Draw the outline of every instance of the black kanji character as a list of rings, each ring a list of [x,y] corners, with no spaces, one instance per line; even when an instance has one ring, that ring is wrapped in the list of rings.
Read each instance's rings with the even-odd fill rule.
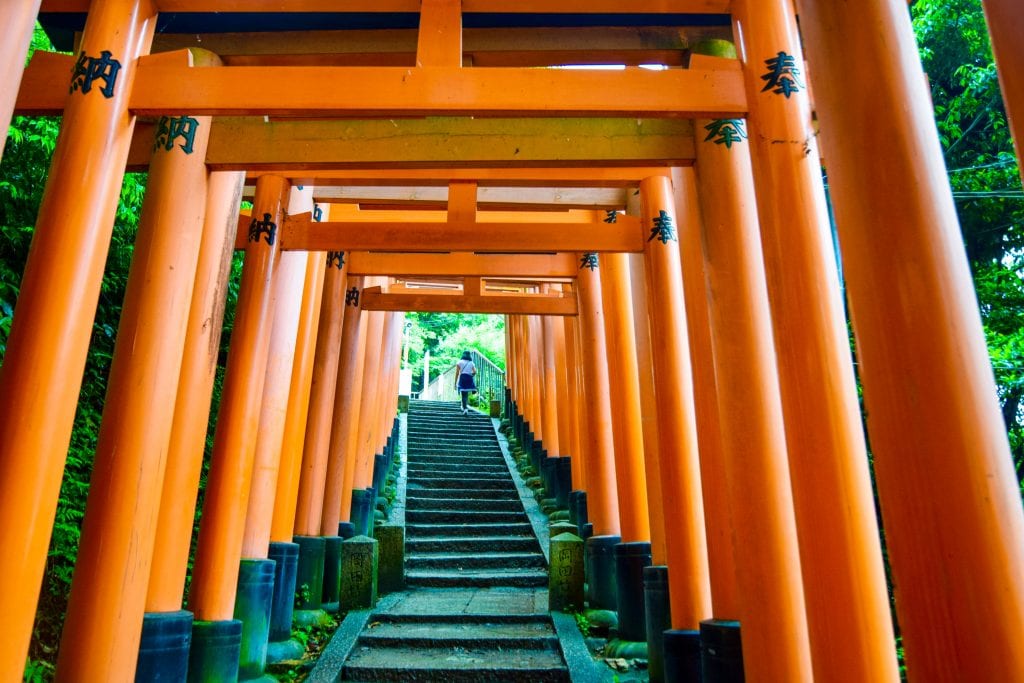
[[[580,269],[588,269],[594,272],[599,266],[599,262],[597,253],[591,252],[582,255],[580,263]]]
[[[277,225],[271,219],[271,214],[264,213],[262,221],[259,221],[254,217],[251,222],[248,233],[248,242],[258,242],[262,234],[268,245],[273,246],[276,238]]]
[[[678,241],[677,238],[673,218],[664,210],[660,210],[658,216],[654,217],[653,222],[653,226],[648,242],[657,239],[666,245],[669,241]]]
[[[167,151],[171,151],[177,138],[182,138],[185,142],[179,146],[187,154],[192,154],[195,136],[199,123],[197,119],[188,116],[174,117],[163,116],[159,120],[157,126],[154,150],[162,148]]]
[[[747,136],[743,120],[739,119],[718,119],[710,122],[704,129],[710,132],[704,140],[705,142],[714,140],[715,144],[724,144],[727,148],[731,148],[732,144],[742,142]]]
[[[327,251],[327,267],[329,268],[333,265],[335,265],[339,271],[344,267],[344,251]]]
[[[772,91],[777,94],[782,94],[788,99],[792,93],[800,92],[803,85],[800,80],[800,71],[797,67],[795,57],[785,52],[780,51],[775,57],[765,60],[765,64],[770,70],[760,78],[767,82],[761,92]]]
[[[89,57],[83,50],[79,55],[74,66],[69,90],[69,94],[79,90],[84,94],[90,92],[94,81],[103,81],[104,85],[99,91],[108,99],[113,96],[113,91],[121,65],[119,61],[112,58],[112,52],[103,50],[100,57]]]

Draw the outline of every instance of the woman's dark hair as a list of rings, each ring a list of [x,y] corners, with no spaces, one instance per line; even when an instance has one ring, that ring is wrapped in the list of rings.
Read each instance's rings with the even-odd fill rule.
[[[471,356],[469,351],[464,351],[461,358],[463,360],[471,360]]]

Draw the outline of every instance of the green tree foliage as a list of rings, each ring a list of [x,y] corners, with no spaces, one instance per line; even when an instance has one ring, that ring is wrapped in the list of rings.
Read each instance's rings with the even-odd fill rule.
[[[413,370],[413,391],[422,390],[422,370],[424,353],[429,350],[431,358],[431,379],[435,378],[458,360],[464,350],[475,348],[503,371],[505,367],[505,356],[504,317],[496,315],[435,313],[408,313],[407,318],[407,337],[409,345],[409,365]]]
[[[911,9],[924,67],[931,85],[937,123],[968,256],[972,266],[987,339],[1019,480],[1024,482],[1024,335],[1024,195],[980,0],[917,0]]]

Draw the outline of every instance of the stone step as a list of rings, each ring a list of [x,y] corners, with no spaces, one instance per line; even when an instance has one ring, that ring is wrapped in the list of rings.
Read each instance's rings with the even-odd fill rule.
[[[487,524],[524,522],[528,519],[524,511],[520,510],[516,512],[500,511],[493,512],[489,511],[463,510],[459,509],[432,509],[428,510],[406,510],[406,525],[422,523],[430,524],[434,523],[473,524],[482,523]]]
[[[517,536],[505,535],[470,537],[444,536],[439,535],[407,538],[405,544],[407,553],[440,553],[444,552],[457,553],[525,552],[534,552],[539,550],[539,546],[534,536]]]
[[[481,427],[462,425],[454,426],[450,425],[444,426],[439,425],[423,426],[411,426],[407,435],[408,440],[415,444],[428,440],[449,445],[467,444],[478,441],[497,444],[492,427]]]
[[[439,472],[455,474],[460,473],[500,474],[505,476],[509,474],[507,466],[502,462],[497,460],[490,464],[473,464],[461,462],[457,459],[452,459],[447,462],[437,463],[430,463],[412,462],[408,463],[408,474]]]
[[[511,478],[507,470],[504,472],[490,472],[468,473],[464,476],[460,477],[463,482],[479,482],[506,481],[511,483]],[[425,471],[421,472],[409,473],[409,479],[424,482],[439,480],[451,480],[454,473],[439,472],[433,471]]]
[[[409,471],[409,482],[430,483],[437,480],[444,481],[450,481],[454,479],[475,485],[481,481],[504,481],[512,484],[512,480],[507,469],[503,472],[496,471],[474,472],[456,469],[445,472],[431,469]]]
[[[552,625],[539,618],[521,622],[497,622],[494,616],[488,621],[449,620],[413,621],[376,621],[379,625],[361,635],[357,646],[366,644],[375,647],[458,647],[544,649],[556,650],[557,640]]]
[[[423,485],[413,485],[408,488],[409,494],[425,497],[439,497],[449,499],[462,499],[466,498],[475,499],[511,500],[519,500],[519,493],[511,486],[504,488],[435,488]]]
[[[526,536],[533,533],[532,526],[526,521],[514,523],[486,524],[443,524],[431,523],[407,524],[406,530],[407,538],[416,538],[445,536],[468,537],[491,537],[504,534],[511,536]]]
[[[407,496],[406,503],[406,509],[410,511],[453,508],[470,511],[509,512],[523,512],[523,507],[520,500],[516,498],[495,499],[481,498],[457,498],[447,497],[441,498],[413,496]]]
[[[407,569],[406,579],[408,586],[457,587],[546,587],[548,583],[548,572],[540,569],[496,568],[471,570]]]
[[[501,457],[502,453],[496,441],[490,441],[486,442],[478,441],[456,445],[452,444],[446,445],[425,441],[421,443],[415,443],[408,446],[407,451],[410,455],[460,455],[466,457]]]
[[[342,681],[450,681],[454,683],[471,682],[514,682],[559,683],[571,680],[558,648],[550,647],[525,649],[513,648],[508,650],[484,647],[474,647],[468,643],[466,647],[448,645],[417,647],[373,647],[357,645],[343,668]]]
[[[417,465],[442,465],[456,463],[462,465],[505,466],[504,459],[499,452],[495,454],[469,455],[441,455],[407,454],[407,462],[410,466]]]
[[[415,552],[407,555],[406,560],[406,568],[411,569],[434,569],[465,570],[491,568],[545,568],[546,564],[544,556],[538,552],[529,552],[517,553],[511,552],[463,553],[448,552],[432,553]]]
[[[434,447],[406,451],[410,463],[432,464],[437,463],[466,464],[497,465],[504,465],[504,459],[500,451],[496,449],[469,449],[461,451],[435,448]]]
[[[409,484],[410,490],[415,490],[417,486],[421,489],[426,488],[471,488],[475,489],[488,488],[511,490],[515,490],[515,485],[509,475],[502,478],[495,478],[477,477],[467,478],[418,476],[409,478]]]

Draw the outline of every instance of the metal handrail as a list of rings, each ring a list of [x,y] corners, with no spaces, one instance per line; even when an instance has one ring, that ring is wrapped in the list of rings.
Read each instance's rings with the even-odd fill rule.
[[[491,361],[475,349],[470,349],[470,356],[477,369],[475,380],[480,396],[488,400],[499,400],[504,404],[505,373]],[[453,364],[425,387],[419,394],[419,398],[425,400],[456,401],[460,400],[459,394],[456,388],[456,377],[457,365]]]

